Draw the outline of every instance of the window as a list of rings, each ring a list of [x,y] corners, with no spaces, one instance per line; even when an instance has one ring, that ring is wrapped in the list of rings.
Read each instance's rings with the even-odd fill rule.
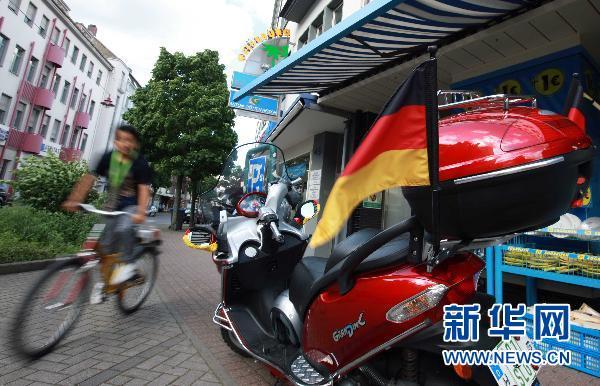
[[[58,95],[58,89],[60,85],[61,80],[61,76],[60,75],[56,75],[54,82],[53,89],[54,97],[56,98]]]
[[[87,56],[84,54],[83,53],[79,68],[81,70],[79,71],[84,71],[85,66],[87,61]]]
[[[308,40],[308,31],[306,31],[298,40],[298,49],[302,48],[303,46],[307,44]]]
[[[70,88],[70,84],[69,82],[65,80],[61,97],[60,102],[64,104],[66,104],[67,99]]]
[[[25,113],[27,106],[24,102],[19,102],[18,105],[15,118],[13,123],[13,127],[18,130],[20,130],[22,126]]]
[[[331,12],[332,10],[332,15],[331,26],[335,26],[337,24],[342,20],[343,13],[343,1],[339,1],[337,2],[333,2],[330,6]]]
[[[50,120],[50,116],[44,114],[43,119],[42,117],[42,122],[40,130],[40,134],[45,140],[47,133],[48,129]]]
[[[98,76],[97,74],[96,84],[99,85],[100,85],[100,84],[102,77],[103,74],[101,70],[98,70]]]
[[[70,129],[70,125],[65,125],[63,136],[61,143],[62,146],[66,146],[65,145],[69,136]]]
[[[95,107],[95,104],[96,102],[92,100],[89,108],[88,113],[90,117],[90,119],[91,119],[93,115]]]
[[[80,148],[81,151],[84,152],[86,147],[88,136],[88,134],[83,134],[83,135]]]
[[[0,67],[2,66],[8,49],[8,45],[10,41],[5,35],[0,34]]]
[[[58,45],[58,41],[60,33],[60,31],[59,29],[55,27],[52,32],[51,38],[51,42],[55,45]]]
[[[119,89],[122,90],[124,90],[125,74],[125,72],[122,72],[121,77]]]
[[[0,179],[4,179],[6,175],[6,171],[8,170],[8,166],[10,165],[11,161],[7,159],[4,159],[2,163],[2,167],[0,169]]]
[[[56,119],[55,118],[53,128],[50,137],[50,141],[56,143],[61,124],[61,121],[60,121]]]
[[[311,39],[311,40],[321,35],[323,31],[323,14],[320,14],[315,20],[312,25],[312,28],[314,32],[314,36]]]
[[[29,71],[27,77],[27,81],[31,83],[33,83],[35,78],[35,76],[39,62],[39,60],[32,56],[30,60],[29,67]]]
[[[15,75],[19,75],[21,65],[25,54],[25,50],[19,46],[17,45],[15,49],[9,71]]]
[[[9,0],[8,7],[11,10],[16,14],[18,14],[21,3],[21,0]]]
[[[74,109],[79,95],[79,89],[77,88],[75,88],[73,93],[72,96],[70,103],[70,108]]]
[[[0,99],[0,124],[6,124],[7,117],[9,112],[12,100],[12,98],[5,94],[1,94]]]
[[[43,14],[42,20],[40,24],[39,30],[39,34],[43,37],[46,37],[47,32],[49,24],[49,18],[44,15]]]
[[[94,67],[94,63],[91,61],[90,61],[87,74],[88,78],[91,78],[93,71]]]
[[[85,107],[87,102],[87,95],[83,94],[82,93],[82,97],[79,104],[78,112],[83,112],[85,111]]]
[[[37,108],[35,108],[32,113],[27,128],[27,132],[30,133],[34,133],[41,114],[41,110]]]
[[[79,52],[79,48],[76,46],[74,46],[71,58],[71,62],[74,64],[76,64],[77,59]]]
[[[69,148],[74,148],[76,147],[76,143],[79,132],[79,130],[75,128],[69,142]]]
[[[70,39],[66,38],[65,39],[63,42],[63,47],[62,47],[65,51],[65,57],[67,56],[69,51],[70,45]]]
[[[30,2],[29,4],[26,12],[24,18],[25,23],[31,27],[33,25],[37,12],[37,8],[34,4]]]
[[[51,68],[47,65],[43,68],[41,77],[39,87],[44,88],[48,85],[48,81],[50,76]]]

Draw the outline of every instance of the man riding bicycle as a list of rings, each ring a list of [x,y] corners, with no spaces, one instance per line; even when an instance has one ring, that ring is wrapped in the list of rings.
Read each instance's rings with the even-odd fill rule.
[[[104,210],[129,212],[132,216],[119,216],[108,218],[106,224],[105,231],[100,242],[100,247],[107,253],[121,253],[120,258],[124,263],[115,268],[110,279],[110,285],[119,284],[131,279],[136,275],[136,267],[133,249],[135,242],[135,235],[134,224],[140,224],[144,222],[146,217],[146,207],[150,198],[151,170],[146,160],[139,154],[140,138],[138,131],[133,126],[125,125],[117,128],[114,143],[114,149],[104,154],[99,161],[75,186],[67,200],[62,204],[67,211],[75,211],[85,198],[99,176],[107,178],[108,182],[108,197]],[[99,295],[102,289],[95,289],[95,295]]]

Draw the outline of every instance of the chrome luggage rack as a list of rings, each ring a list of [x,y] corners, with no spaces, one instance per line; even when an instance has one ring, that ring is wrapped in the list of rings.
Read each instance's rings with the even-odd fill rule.
[[[537,99],[533,96],[524,96],[505,94],[498,94],[487,96],[481,96],[476,91],[460,90],[438,90],[438,110],[441,111],[456,109],[475,110],[502,107],[504,111],[508,111],[511,106],[529,104],[532,108],[537,108]]]

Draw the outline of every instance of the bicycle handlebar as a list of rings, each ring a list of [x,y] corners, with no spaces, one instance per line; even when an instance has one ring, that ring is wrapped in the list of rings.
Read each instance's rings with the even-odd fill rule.
[[[86,204],[79,204],[79,207],[86,212],[99,214],[105,216],[110,216],[129,215],[130,213],[122,211],[108,211],[100,210],[96,208],[92,205]]]

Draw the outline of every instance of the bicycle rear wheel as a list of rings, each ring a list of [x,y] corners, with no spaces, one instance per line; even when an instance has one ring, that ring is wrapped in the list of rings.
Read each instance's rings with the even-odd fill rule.
[[[34,284],[27,293],[18,310],[12,326],[12,347],[21,355],[30,358],[38,358],[50,352],[66,335],[80,316],[82,306],[89,296],[89,289],[90,277],[89,272],[82,272],[80,269],[83,264],[78,258],[56,261],[49,267]]]
[[[117,298],[117,303],[120,310],[125,314],[130,314],[136,311],[144,302],[150,293],[155,283],[158,271],[158,254],[156,250],[152,249],[146,249],[136,261],[136,265],[138,271],[136,277],[130,282],[123,283],[123,289],[119,290]]]

